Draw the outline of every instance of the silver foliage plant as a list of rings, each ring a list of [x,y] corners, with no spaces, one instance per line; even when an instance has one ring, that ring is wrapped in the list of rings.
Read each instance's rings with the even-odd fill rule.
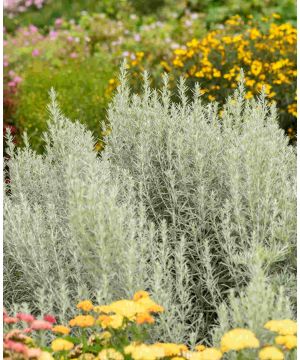
[[[296,155],[276,121],[276,109],[263,94],[256,100],[244,101],[243,82],[221,111],[216,103],[203,104],[196,86],[193,100],[189,101],[183,79],[178,85],[179,103],[172,102],[166,75],[162,91],[151,90],[147,73],[144,77],[144,90],[142,95],[132,95],[126,81],[126,71],[123,65],[120,78],[121,84],[108,110],[108,118],[112,131],[108,138],[105,150],[99,158],[93,150],[94,140],[91,133],[78,123],[72,123],[61,114],[56,103],[54,91],[51,95],[49,130],[45,137],[45,155],[37,155],[26,145],[24,149],[15,149],[10,139],[8,167],[11,181],[6,186],[5,213],[5,267],[4,280],[6,305],[25,302],[36,312],[54,312],[62,321],[72,314],[76,301],[88,297],[99,303],[132,296],[135,290],[144,289],[150,291],[157,302],[166,308],[152,337],[162,340],[194,343],[200,339],[218,342],[221,332],[233,326],[246,326],[255,330],[262,325],[262,319],[291,316],[295,296],[296,238],[296,184],[295,179]]]
[[[152,90],[149,83],[148,74],[144,73],[144,90],[141,96],[131,94],[126,82],[126,71],[122,70],[120,78],[121,85],[108,111],[108,117],[112,132],[107,141],[106,153],[112,164],[127,170],[133,177],[140,199],[145,206],[148,218],[158,225],[163,219],[167,224],[171,242],[174,248],[183,235],[186,242],[187,269],[192,274],[191,291],[193,298],[192,313],[202,313],[200,336],[205,338],[212,325],[218,321],[216,315],[232,288],[240,292],[248,285],[253,289],[256,273],[260,273],[260,282],[269,283],[275,293],[287,285],[283,295],[287,302],[294,302],[295,297],[296,251],[296,156],[294,148],[288,145],[288,139],[278,126],[275,103],[271,105],[263,92],[258,99],[245,100],[243,81],[221,110],[216,103],[203,104],[198,86],[194,90],[194,97],[190,102],[184,80],[180,80],[178,87],[179,103],[172,102],[166,75],[163,79],[164,85],[161,91]],[[246,290],[243,300],[250,303],[266,301],[265,306],[261,305],[261,310],[266,312],[267,318],[273,307],[265,298],[262,284],[257,287],[257,293]],[[283,311],[282,316],[291,315],[290,311]],[[249,321],[247,325],[253,328],[254,324]],[[184,319],[189,323],[189,315]]]

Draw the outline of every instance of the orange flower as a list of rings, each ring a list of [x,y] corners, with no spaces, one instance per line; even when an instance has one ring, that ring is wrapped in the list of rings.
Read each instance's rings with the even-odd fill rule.
[[[136,316],[136,323],[140,325],[141,324],[147,323],[149,324],[153,324],[155,321],[155,319],[148,313],[141,313]]]
[[[89,300],[86,300],[79,302],[76,307],[79,309],[80,309],[87,312],[93,310],[94,307],[91,301]]]
[[[67,327],[62,325],[58,325],[52,328],[53,333],[54,332],[63,334],[67,335],[69,334],[71,330]]]

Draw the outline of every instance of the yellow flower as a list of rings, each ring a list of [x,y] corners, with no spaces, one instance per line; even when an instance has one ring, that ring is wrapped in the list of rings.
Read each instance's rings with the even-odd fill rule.
[[[143,300],[144,299],[149,299],[147,298],[141,298],[140,300],[136,301],[130,300],[121,300],[111,303],[108,308],[111,312],[118,314],[129,319],[133,320],[137,313],[144,313],[145,311],[144,307],[139,304],[139,301]]]
[[[206,348],[204,345],[200,344],[201,345],[197,345],[195,348],[195,350],[200,352],[201,351],[205,350]]]
[[[99,305],[101,306],[96,306],[94,307],[94,311],[98,313],[101,313],[110,314],[108,313],[112,312],[110,306],[108,305]]]
[[[181,355],[182,352],[188,350],[187,346],[182,344],[168,343],[155,343],[154,345],[159,347],[163,349],[165,354],[165,357],[173,356],[174,355]]]
[[[250,330],[237,328],[237,329],[230,330],[229,332],[225,333],[221,339],[221,350],[222,352],[226,352],[232,350],[237,350],[235,351],[241,350],[247,348],[258,348],[259,346],[259,342],[254,333]]]
[[[58,326],[54,326],[52,329],[53,332],[59,333],[67,335],[69,334],[71,330],[67,327],[62,325],[56,325]]]
[[[149,297],[149,293],[143,290],[139,290],[141,291],[137,291],[133,296],[133,300],[136,301],[142,298],[146,298]]]
[[[248,99],[253,98],[253,95],[251,91],[248,91],[245,95],[245,99]]]
[[[259,351],[259,359],[262,360],[283,360],[284,358],[284,354],[277,348],[273,346],[268,346]]]
[[[40,355],[38,356],[38,360],[54,360],[53,356],[48,352],[46,351],[42,351]]]
[[[273,12],[272,17],[276,19],[280,19],[281,17],[279,14],[275,13],[274,14]]]
[[[91,360],[95,359],[95,355],[91,353],[83,353],[85,354],[81,354],[78,358],[78,360]]]
[[[263,327],[271,331],[279,333],[281,335],[295,335],[297,332],[297,324],[295,321],[287,319],[283,320],[271,320],[267,322]]]
[[[251,65],[251,71],[255,76],[259,75],[262,69],[262,63],[259,61],[255,60]]]
[[[222,352],[219,350],[215,348],[207,348],[202,351],[198,352],[194,352],[190,351],[183,353],[183,357],[184,355],[186,359],[193,360],[220,360],[222,357]]]
[[[249,33],[249,36],[251,40],[254,40],[262,36],[261,35],[261,34],[259,30],[255,28],[252,28]]]
[[[87,312],[93,310],[94,307],[91,301],[89,300],[85,300],[80,302],[79,302],[76,307],[78,308],[76,309],[80,309]]]
[[[72,327],[76,326],[81,327],[90,327],[94,325],[95,324],[95,320],[93,316],[89,315],[81,315],[77,316],[73,319],[69,321],[69,325]]]
[[[109,349],[104,349],[98,354],[97,359],[102,360],[123,360],[124,358],[124,356],[119,352],[112,348],[107,348]]]
[[[149,313],[139,313],[141,314],[137,314],[136,319],[135,318],[136,323],[140,325],[141,324],[146,324],[144,323],[152,324],[156,321],[155,320]]]
[[[213,69],[213,76],[216,77],[221,77],[221,72],[217,69]]]
[[[199,353],[201,354],[201,360],[220,360],[222,357],[222,352],[219,350],[215,348],[208,348]]]
[[[124,348],[126,354],[130,354],[133,359],[136,360],[155,360],[161,358],[163,358],[165,355],[164,349],[160,347],[153,345],[139,344],[141,345],[133,344],[132,344]]]
[[[211,101],[213,101],[217,98],[216,97],[212,95],[208,95],[208,99]]]
[[[136,301],[136,303],[143,307],[144,309],[143,313],[144,312],[151,312],[156,313],[165,311],[163,310],[165,309],[161,306],[157,304],[149,297],[145,297]]]
[[[281,345],[283,345],[285,348],[290,350],[296,347],[297,347],[297,337],[294,335],[287,335],[283,336],[277,336],[275,339],[276,344]]]
[[[66,340],[61,338],[58,338],[51,342],[51,347],[54,352],[61,351],[68,351],[72,349],[73,349],[74,345],[72,342]]]
[[[115,315],[100,315],[98,319],[98,321],[102,327],[102,328],[106,329],[106,328],[110,327],[114,329],[118,329],[122,327],[124,317],[118,314],[113,314]]]

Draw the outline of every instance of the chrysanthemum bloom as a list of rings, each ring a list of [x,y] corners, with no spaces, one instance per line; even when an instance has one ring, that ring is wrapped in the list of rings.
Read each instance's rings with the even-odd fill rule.
[[[204,345],[200,344],[201,345],[197,345],[195,348],[195,350],[200,352],[206,349],[206,347]]]
[[[132,344],[128,346],[124,348],[124,350],[126,354],[130,354],[133,359],[136,360],[155,360],[158,358],[162,358],[165,356],[164,349],[160,347],[153,345],[139,344],[141,345]]]
[[[96,358],[94,354],[90,353],[85,353],[81,354],[78,358],[78,360],[92,360]],[[98,357],[97,358],[98,360]]]
[[[43,319],[46,321],[50,322],[52,324],[56,323],[56,318],[54,316],[47,314],[48,315],[44,315]]]
[[[42,351],[38,358],[38,360],[54,360],[53,356],[48,352],[46,351]]]
[[[183,354],[187,359],[192,360],[220,360],[222,357],[222,352],[219,350],[215,348],[207,348],[202,351],[192,352],[191,351],[183,353]]]
[[[144,311],[152,312],[154,313],[163,312],[164,310],[165,309],[161,306],[157,304],[149,297],[143,297],[136,301],[136,303],[144,307]]]
[[[136,302],[135,302],[131,300],[120,300],[115,302],[114,302],[104,308],[108,313],[112,312],[127,318],[130,320],[134,320],[136,315],[139,313],[145,313],[145,308]]]
[[[70,332],[71,331],[70,328],[67,327],[62,325],[58,325],[52,328],[53,333],[54,332],[63,334],[68,335]]]
[[[273,346],[266,346],[266,347],[259,351],[259,359],[262,360],[283,360],[284,358],[284,354],[277,348]]]
[[[259,346],[259,341],[256,337],[254,333],[250,330],[237,328],[237,329],[230,330],[229,332],[225,333],[221,339],[221,350],[222,352],[226,352],[231,350],[235,350],[237,351],[248,348],[258,348]]]
[[[149,293],[143,290],[139,290],[141,291],[137,291],[133,296],[133,300],[136,301],[142,298],[146,298],[149,297]]]
[[[27,357],[30,358],[38,358],[41,354],[42,353],[41,349],[37,348],[28,348],[26,352]]]
[[[8,341],[4,341],[3,346],[4,344],[4,348],[12,351],[25,354],[27,350],[27,346],[19,342],[14,341],[10,340],[6,340]]]
[[[74,345],[73,343],[64,339],[60,338],[59,338],[52,341],[51,346],[52,350],[56,352],[57,351],[67,351],[73,349]]]
[[[294,335],[286,335],[282,336],[277,336],[275,339],[276,344],[283,345],[285,348],[290,350],[297,347],[297,337]]]
[[[281,335],[295,335],[297,332],[297,324],[295,321],[287,319],[283,319],[285,320],[271,320],[267,322],[263,327],[271,331],[279,333]]]
[[[122,327],[123,325],[123,320],[124,320],[123,316],[118,314],[113,314],[115,315],[100,315],[98,319],[99,324],[105,329],[109,327],[113,328],[114,329],[118,329]]]
[[[94,325],[95,324],[95,320],[93,316],[89,315],[81,315],[77,316],[73,319],[69,321],[69,325],[72,327],[76,326],[81,327],[90,327]]]
[[[219,350],[215,348],[207,348],[200,352],[201,356],[201,360],[220,360],[222,357],[222,352]]]
[[[90,300],[86,300],[79,302],[76,307],[79,309],[83,310],[84,311],[88,312],[94,309],[94,306]]]
[[[16,316],[19,320],[30,323],[31,322],[35,320],[35,317],[33,315],[24,313],[18,313]]]
[[[124,356],[119,352],[112,348],[108,348],[110,349],[105,349],[100,352],[97,357],[97,359],[102,360],[123,360],[124,358]]]
[[[187,346],[182,344],[168,343],[155,343],[154,345],[159,347],[163,349],[165,354],[165,356],[170,357],[168,356],[180,355],[184,351],[188,351],[188,350]]]
[[[13,324],[18,322],[20,320],[14,317],[5,316],[7,317],[5,317],[4,317],[3,321],[8,324]]]
[[[136,320],[135,320],[137,324],[141,325],[142,324],[149,323],[147,324],[152,324],[156,321],[155,320],[149,313],[141,313],[136,316]]]
[[[36,330],[51,330],[52,328],[52,324],[44,320],[34,320],[31,324],[31,329]]]

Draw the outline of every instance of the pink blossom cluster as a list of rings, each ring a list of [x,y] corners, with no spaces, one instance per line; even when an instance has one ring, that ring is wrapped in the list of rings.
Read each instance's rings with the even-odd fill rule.
[[[9,327],[9,331],[4,333],[3,347],[5,352],[9,352],[11,354],[17,353],[27,358],[36,358],[41,355],[41,349],[37,348],[31,348],[27,346],[28,342],[26,340],[30,339],[27,334],[31,333],[35,331],[51,330],[53,325],[56,321],[55,317],[51,315],[46,315],[41,319],[36,319],[33,315],[25,313],[17,313],[16,316],[9,316],[4,310],[3,317],[4,326],[5,325]],[[22,330],[18,328],[12,328],[16,323],[19,327],[23,326]]]
[[[28,10],[28,8],[34,7],[38,9],[41,9],[45,3],[46,0],[4,0],[4,10],[8,15],[12,16],[18,13],[20,13],[24,12]]]

